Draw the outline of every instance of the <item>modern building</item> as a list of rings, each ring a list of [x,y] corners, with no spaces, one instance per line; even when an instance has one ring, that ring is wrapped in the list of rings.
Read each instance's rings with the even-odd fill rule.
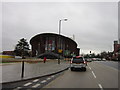
[[[79,53],[80,49],[78,48],[77,47],[77,43],[75,41],[68,37],[61,35],[53,33],[41,33],[43,34],[39,34],[31,38],[30,43],[32,47],[32,55],[33,57],[38,56],[40,56],[44,54],[50,55],[52,53],[53,53],[52,55],[60,55],[64,57],[68,57],[72,55],[79,55]]]

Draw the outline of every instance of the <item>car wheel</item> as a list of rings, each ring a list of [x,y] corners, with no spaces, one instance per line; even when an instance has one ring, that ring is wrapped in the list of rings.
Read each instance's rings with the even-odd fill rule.
[[[70,68],[71,70],[72,72],[74,68]]]
[[[86,71],[86,68],[84,66],[83,71]]]

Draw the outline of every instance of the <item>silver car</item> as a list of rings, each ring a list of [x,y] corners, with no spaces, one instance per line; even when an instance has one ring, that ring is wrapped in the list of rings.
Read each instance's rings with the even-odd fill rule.
[[[85,61],[84,57],[80,56],[75,56],[77,57],[73,57],[71,60],[70,67],[71,71],[75,70],[76,69],[83,69],[81,70],[86,71],[87,62]]]

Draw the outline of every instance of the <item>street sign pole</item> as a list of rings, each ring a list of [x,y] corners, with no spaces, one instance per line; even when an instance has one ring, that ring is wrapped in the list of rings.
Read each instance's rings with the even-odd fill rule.
[[[61,20],[59,20],[59,50],[61,47],[60,38],[61,26]],[[59,53],[58,64],[60,64],[60,55]]]
[[[61,27],[61,22],[63,21],[67,21],[67,19],[62,19],[60,20],[59,21],[59,49],[61,49],[61,43],[60,39]],[[60,54],[59,52],[58,64],[60,64]]]

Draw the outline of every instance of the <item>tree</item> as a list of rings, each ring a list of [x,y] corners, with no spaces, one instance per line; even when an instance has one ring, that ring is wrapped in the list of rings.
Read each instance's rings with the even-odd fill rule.
[[[101,58],[101,55],[98,53],[96,56],[96,58]]]
[[[26,39],[23,38],[19,40],[17,45],[15,46],[15,50],[14,51],[17,56],[22,56],[22,58],[26,58],[23,56],[28,56],[29,55],[28,51],[30,50],[29,47],[29,45]]]
[[[106,51],[102,51],[104,52],[101,52],[101,58],[106,58],[108,54]]]
[[[95,58],[96,57],[95,53],[92,53],[91,56],[91,58]]]
[[[90,58],[90,54],[85,54],[84,57],[86,58]]]

